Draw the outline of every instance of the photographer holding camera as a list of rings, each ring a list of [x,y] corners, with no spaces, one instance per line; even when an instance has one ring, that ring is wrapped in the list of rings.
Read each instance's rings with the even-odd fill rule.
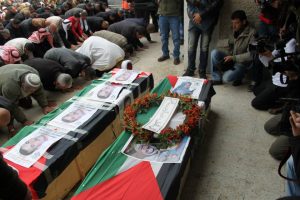
[[[238,10],[233,12],[231,18],[232,22],[233,34],[233,38],[229,42],[230,52],[226,52],[214,49],[211,53],[211,67],[212,81],[214,85],[219,85],[223,82],[233,82],[232,85],[235,86],[241,85],[244,76],[252,60],[251,54],[248,50],[248,46],[254,39],[255,29],[248,24],[246,13],[242,10]],[[224,74],[221,76],[222,72]]]
[[[283,26],[285,31],[277,34],[280,35],[280,40],[276,42],[274,46],[276,50],[273,51],[269,48],[264,48],[267,46],[267,42],[264,42],[264,44],[260,44],[260,38],[257,39],[258,42],[256,51],[254,51],[253,72],[253,79],[255,83],[253,82],[252,89],[256,97],[252,101],[251,103],[254,108],[260,110],[269,110],[270,114],[275,114],[281,112],[282,108],[282,102],[278,102],[279,99],[284,97],[291,96],[291,92],[295,90],[299,87],[297,83],[293,80],[281,81],[287,78],[285,72],[287,69],[288,65],[291,66],[297,65],[298,59],[293,58],[293,60],[289,59],[289,54],[296,52],[297,43],[299,43],[295,38],[299,39],[298,34],[299,23],[297,20],[300,15],[296,11],[298,7],[299,7],[297,3],[289,1],[290,2],[285,2],[285,7],[288,6],[288,12],[286,13],[286,17],[285,22]],[[272,79],[263,78],[263,74],[270,73],[264,67],[268,67],[273,69]],[[278,57],[277,61],[273,59],[277,56]],[[269,63],[272,59],[276,62]],[[287,57],[289,61],[285,62],[286,58]],[[262,72],[267,71],[267,73]]]
[[[300,181],[299,183],[300,177],[300,112],[290,111],[290,115],[289,119],[292,130],[292,136],[288,138],[288,152],[286,152],[286,158],[284,158],[280,164],[279,169],[279,175],[283,178],[287,180],[286,187],[287,198],[282,198],[284,199],[292,199],[287,197],[295,197],[293,199],[299,199],[300,195]],[[281,169],[285,163],[287,163],[286,167],[287,173],[287,177],[283,176],[281,173]]]

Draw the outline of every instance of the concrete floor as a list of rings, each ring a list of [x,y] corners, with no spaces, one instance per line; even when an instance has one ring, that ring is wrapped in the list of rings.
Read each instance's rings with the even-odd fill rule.
[[[268,149],[275,138],[265,133],[263,129],[263,124],[272,116],[265,112],[260,112],[252,109],[250,103],[254,96],[252,93],[247,92],[246,85],[235,87],[229,85],[215,86],[217,94],[212,99],[210,116],[206,128],[206,138],[204,144],[197,151],[192,161],[190,172],[188,175],[184,189],[182,199],[187,200],[209,200],[238,199],[253,200],[251,199],[273,200],[284,195],[284,181],[277,174],[277,170],[279,163],[271,158],[268,153]],[[161,63],[157,62],[157,58],[161,55],[159,34],[153,34],[152,37],[158,43],[150,44],[143,39],[144,44],[148,45],[149,49],[136,53],[131,59],[133,60],[135,69],[151,72],[153,73],[156,85],[168,74],[181,75],[184,71],[183,61],[180,65],[173,65],[173,58]],[[58,103],[63,102],[72,96],[74,92],[66,93],[62,94],[58,92],[48,94],[49,99],[54,100]],[[36,106],[26,112],[29,119],[37,120],[42,116],[41,109]],[[1,130],[0,139],[0,144],[3,144],[8,138],[5,130]],[[77,79],[76,84],[83,86],[89,84]]]

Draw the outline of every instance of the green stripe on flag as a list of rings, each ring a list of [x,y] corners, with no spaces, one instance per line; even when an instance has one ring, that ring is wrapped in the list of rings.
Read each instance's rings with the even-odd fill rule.
[[[170,83],[168,78],[164,78],[157,86],[152,89],[151,93],[157,93],[159,95],[165,94],[166,93],[172,88],[171,83]]]
[[[102,154],[98,160],[85,179],[79,187],[75,193],[75,196],[83,191],[88,189],[102,182],[111,178],[117,173],[119,169],[127,159],[127,158],[128,157],[121,153],[121,151],[123,147],[124,146],[131,135],[129,132],[124,131],[110,147],[104,152]]]

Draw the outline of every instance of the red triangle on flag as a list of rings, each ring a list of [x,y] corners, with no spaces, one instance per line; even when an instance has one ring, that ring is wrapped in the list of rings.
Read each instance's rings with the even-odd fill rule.
[[[141,200],[139,199],[148,200],[161,200],[163,199],[155,176],[152,170],[151,166],[149,162],[142,162],[137,165],[124,172],[121,173],[116,176],[97,185],[89,189],[84,191],[76,196],[71,199],[73,200]]]

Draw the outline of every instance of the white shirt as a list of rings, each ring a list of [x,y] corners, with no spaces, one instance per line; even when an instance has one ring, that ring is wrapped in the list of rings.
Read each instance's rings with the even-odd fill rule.
[[[78,49],[75,51],[77,52],[87,56],[91,59],[92,64],[92,68],[101,71],[103,71],[111,69],[116,66],[116,65],[119,61],[123,60],[125,56],[125,52],[117,45],[103,38],[95,36],[91,36],[83,42],[82,46]]]
[[[11,46],[14,47],[19,51],[20,55],[21,56],[25,54],[25,44],[28,43],[32,43],[29,39],[23,38],[15,38],[10,40],[3,45],[7,46]]]

